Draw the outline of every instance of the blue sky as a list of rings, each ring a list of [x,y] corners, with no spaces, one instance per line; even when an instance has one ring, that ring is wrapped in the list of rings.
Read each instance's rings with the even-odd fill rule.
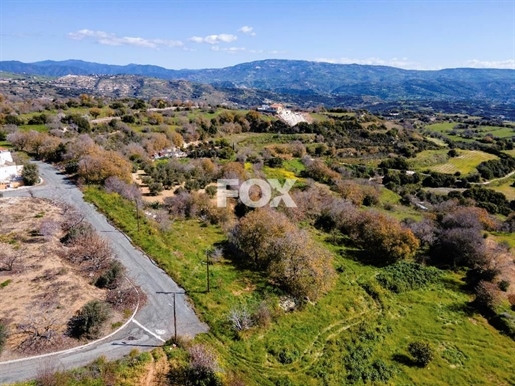
[[[389,65],[402,68],[433,69],[456,67],[480,67],[515,68],[515,0],[478,0],[474,1],[454,0],[398,0],[354,1],[350,0],[316,1],[299,0],[251,1],[242,0],[202,1],[72,0],[0,0],[0,60],[16,60],[25,61],[77,59],[112,64],[152,64],[174,69],[223,67],[250,61],[273,58],[350,63]]]

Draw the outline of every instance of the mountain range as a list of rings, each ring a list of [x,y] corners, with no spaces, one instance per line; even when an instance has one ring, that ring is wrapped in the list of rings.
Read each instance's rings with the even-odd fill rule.
[[[515,103],[515,70],[459,68],[429,71],[415,70],[406,70],[392,67],[350,64],[334,64],[319,62],[274,59],[250,62],[220,69],[172,70],[157,66],[130,64],[125,66],[101,64],[76,60],[54,61],[49,60],[32,63],[24,63],[16,61],[0,61],[0,71],[16,73],[57,77],[68,75],[136,75],[167,80],[184,80],[228,88],[249,88],[270,91],[280,94],[340,96],[368,96],[378,98],[383,101],[424,99],[435,100],[479,100],[497,103]]]
[[[174,70],[152,65],[129,64],[124,66],[95,63],[77,60],[53,61],[49,60],[32,63],[24,63],[17,61],[0,61],[0,71],[21,74],[29,79],[30,86],[22,87],[18,84],[2,84],[0,92],[13,92],[20,97],[25,91],[28,96],[72,96],[81,93],[97,94],[112,97],[133,97],[144,98],[159,97],[198,100],[203,100],[209,103],[225,103],[248,107],[259,105],[269,100],[293,104],[304,108],[322,105],[361,108],[382,112],[391,109],[429,110],[480,115],[504,115],[515,120],[515,70],[460,68],[427,71],[423,70],[408,70],[385,66],[349,64],[334,64],[319,62],[271,59],[239,64],[234,66],[216,69],[190,69]],[[45,76],[43,80],[30,80],[31,75]]]

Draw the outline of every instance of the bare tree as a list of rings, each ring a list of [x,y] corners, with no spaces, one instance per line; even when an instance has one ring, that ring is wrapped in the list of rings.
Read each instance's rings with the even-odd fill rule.
[[[48,317],[43,313],[35,316],[31,316],[27,322],[18,324],[16,327],[19,334],[23,337],[21,342],[18,346],[18,350],[27,353],[38,353],[52,348],[58,345],[60,336],[57,326],[57,320],[53,317]]]
[[[41,224],[40,227],[40,234],[46,238],[47,240],[51,240],[60,230],[60,226],[59,223],[53,220],[49,219],[44,219]]]
[[[190,357],[190,365],[194,368],[208,369],[212,371],[216,371],[218,366],[216,357],[212,350],[204,345],[200,344],[195,344],[188,349]]]
[[[251,314],[246,306],[243,306],[239,308],[235,307],[231,309],[228,318],[231,323],[233,328],[237,331],[241,331],[249,329],[252,325],[252,318]]]
[[[62,202],[59,206],[61,207],[64,218],[63,222],[61,226],[64,232],[68,232],[78,226],[83,222],[85,218],[85,214],[82,212],[77,210],[76,208],[69,204]]]
[[[7,250],[0,251],[0,271],[13,271],[14,268],[16,263],[20,256],[20,255],[19,251],[15,251],[10,249],[5,249]]]
[[[103,271],[108,268],[113,256],[113,252],[108,241],[94,232],[89,232],[75,238],[67,252],[66,256],[72,263],[79,264],[83,271],[94,272],[98,272]]]

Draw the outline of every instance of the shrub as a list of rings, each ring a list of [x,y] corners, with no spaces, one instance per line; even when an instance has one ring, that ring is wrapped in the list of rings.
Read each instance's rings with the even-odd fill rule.
[[[124,268],[122,264],[116,260],[112,260],[109,265],[108,269],[99,276],[95,282],[95,286],[102,288],[114,289],[114,288],[118,287],[119,282],[124,272]]]
[[[387,264],[407,258],[412,257],[418,249],[420,242],[409,229],[403,228],[397,220],[375,211],[362,212],[352,221],[348,224],[344,225],[342,230],[350,234],[357,244],[370,253],[369,258],[379,264]]]
[[[499,289],[504,292],[508,292],[507,291],[511,283],[505,280],[501,280],[498,284]]]
[[[211,198],[215,197],[215,196],[217,192],[217,187],[212,185],[208,186],[207,186],[205,190],[207,195]]]
[[[38,167],[36,164],[30,163],[26,163],[23,168],[22,175],[23,181],[25,185],[30,186],[34,185],[39,182],[39,178]]]
[[[149,191],[150,195],[155,196],[161,193],[164,189],[163,184],[159,182],[153,182],[149,184]]]
[[[408,345],[408,351],[412,356],[416,364],[421,367],[426,367],[430,362],[433,359],[434,355],[433,351],[429,344],[425,342],[413,342]]]
[[[261,327],[265,327],[265,328],[269,326],[272,320],[272,313],[270,307],[267,303],[268,302],[262,301],[259,305],[253,315],[253,318],[256,324]]]
[[[476,297],[472,303],[480,310],[478,311],[489,314],[491,313],[495,313],[495,309],[500,302],[500,299],[498,287],[493,283],[485,281],[481,281],[475,289]]]
[[[0,353],[1,353],[4,347],[8,336],[8,332],[7,327],[3,322],[0,322]]]
[[[89,338],[93,338],[97,337],[103,324],[110,316],[110,307],[102,301],[95,300],[89,302],[80,309],[73,318],[69,320],[68,326],[70,335],[77,338],[85,337]]]
[[[441,274],[438,269],[431,267],[425,267],[417,263],[405,262],[400,262],[387,267],[377,276],[377,280],[384,288],[394,292],[399,293],[426,287],[428,285],[435,282],[440,278]]]

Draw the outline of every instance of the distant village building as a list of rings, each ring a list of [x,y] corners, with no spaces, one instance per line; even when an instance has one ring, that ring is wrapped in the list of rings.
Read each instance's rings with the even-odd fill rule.
[[[159,159],[172,158],[184,158],[188,156],[187,153],[186,153],[179,149],[175,148],[166,148],[154,154],[152,158],[155,160]]]
[[[261,112],[275,114],[280,112],[284,109],[283,105],[279,104],[273,104],[269,105],[267,104],[263,104],[262,106],[257,108],[257,110]]]
[[[23,166],[18,165],[14,162],[10,151],[0,148],[0,187],[9,187],[10,183],[20,179]]]

